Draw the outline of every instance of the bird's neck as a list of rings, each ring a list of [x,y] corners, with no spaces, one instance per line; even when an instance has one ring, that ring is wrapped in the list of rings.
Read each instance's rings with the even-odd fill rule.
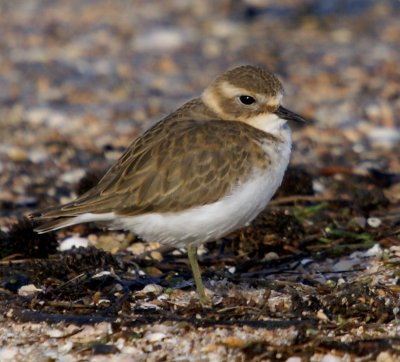
[[[176,119],[177,116],[181,120],[195,120],[202,121],[215,120],[219,120],[222,118],[217,114],[206,104],[205,104],[201,98],[196,98],[189,101],[182,106],[176,111],[166,118]]]

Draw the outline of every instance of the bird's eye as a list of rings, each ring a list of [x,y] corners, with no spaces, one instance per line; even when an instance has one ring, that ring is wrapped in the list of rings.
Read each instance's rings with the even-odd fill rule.
[[[247,95],[243,95],[239,97],[240,102],[245,105],[250,105],[256,102],[256,100],[252,97]]]

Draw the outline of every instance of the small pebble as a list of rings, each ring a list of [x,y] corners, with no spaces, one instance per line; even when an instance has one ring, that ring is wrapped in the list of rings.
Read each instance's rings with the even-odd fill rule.
[[[41,150],[37,149],[38,150],[32,150],[29,154],[28,156],[30,161],[34,163],[38,163],[46,161],[49,157],[48,153],[44,150],[40,149]]]
[[[339,278],[337,282],[337,286],[340,286],[346,283],[346,282],[343,278]]]
[[[103,250],[112,252],[116,251],[120,248],[121,244],[121,243],[115,235],[111,234],[109,235],[103,235],[99,236],[96,246],[97,247],[103,249]]]
[[[96,244],[98,241],[98,236],[94,234],[89,234],[87,238],[91,245],[96,245]]]
[[[225,345],[230,348],[242,348],[246,345],[247,341],[244,340],[236,337],[234,336],[228,336],[221,342]]]
[[[148,267],[147,269],[146,267],[146,272],[149,276],[156,277],[160,276],[164,273],[161,270],[155,267]]]
[[[84,169],[79,168],[65,173],[61,175],[61,179],[62,181],[70,184],[74,184],[78,182],[81,178],[85,176],[85,172],[86,173]]]
[[[279,255],[275,252],[270,252],[268,253],[264,256],[263,261],[275,260],[279,258]]]
[[[313,186],[313,190],[317,193],[321,193],[325,191],[326,189],[326,188],[323,183],[317,180],[313,180],[312,184]]]
[[[111,301],[108,299],[101,299],[97,301],[96,305],[98,306],[105,307],[111,305]]]
[[[197,253],[199,256],[204,255],[208,253],[208,250],[204,244],[202,244],[198,246]]]
[[[40,292],[44,290],[39,288],[32,284],[28,284],[30,285],[25,285],[18,289],[18,295],[23,296],[29,296],[38,292]]]
[[[63,240],[58,248],[59,251],[64,251],[72,249],[74,247],[78,248],[79,247],[88,247],[89,242],[88,239],[75,236],[73,236]]]
[[[171,29],[161,28],[159,29],[155,29],[150,32],[145,33],[136,37],[134,43],[136,49],[140,51],[145,51],[150,49],[153,51],[163,51],[176,49],[182,46],[185,42],[185,35],[181,32],[176,29]]]
[[[338,356],[336,356],[332,354],[326,354],[321,360],[321,362],[341,362],[342,360],[343,359]]]
[[[159,310],[161,309],[160,306],[157,305],[153,303],[149,302],[141,302],[140,304],[140,308],[144,310]]]
[[[383,253],[382,247],[377,243],[376,244],[367,250],[365,252],[365,256],[368,257],[376,257],[376,256],[380,257]]]
[[[164,293],[160,295],[157,299],[160,301],[165,301],[170,299],[170,296],[168,294]]]
[[[49,337],[54,338],[59,338],[63,336],[64,334],[64,332],[59,329],[51,329],[46,332]]]
[[[131,252],[132,254],[137,255],[143,254],[145,251],[145,247],[144,243],[138,242],[136,243],[134,243],[127,248],[127,250]]]
[[[28,160],[28,156],[25,150],[22,149],[17,147],[12,147],[7,150],[7,155],[11,161],[18,162],[22,162]]]
[[[157,333],[151,333],[147,335],[146,335],[145,339],[150,342],[158,342],[162,340],[166,337],[166,334],[159,332],[155,332]]]
[[[66,354],[66,353],[70,352],[73,347],[73,343],[70,341],[69,341],[64,344],[59,346],[58,348],[58,352],[62,354]]]
[[[100,278],[104,276],[108,276],[112,274],[110,271],[102,271],[98,273],[91,277],[93,278],[91,279]]]
[[[287,362],[302,362],[302,358],[297,356],[291,356],[293,357],[289,357],[286,361]]]
[[[163,259],[163,258],[162,254],[158,251],[152,251],[150,254],[151,258],[158,261],[162,261]]]
[[[317,314],[317,318],[323,321],[328,321],[329,319],[328,317],[322,309],[321,309],[319,310],[318,310]]]
[[[161,295],[163,291],[163,287],[159,286],[161,285],[153,284],[147,284],[141,291],[141,292],[147,294],[151,293],[157,296]]]
[[[371,217],[367,219],[367,222],[370,227],[377,228],[382,224],[382,220],[376,217]]]

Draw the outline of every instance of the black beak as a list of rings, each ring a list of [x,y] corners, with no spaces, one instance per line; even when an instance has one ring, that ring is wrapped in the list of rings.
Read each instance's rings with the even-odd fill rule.
[[[282,106],[279,106],[279,107],[274,113],[280,118],[284,119],[288,121],[294,121],[300,123],[304,123],[306,122],[304,118],[303,118],[297,114],[287,109]]]

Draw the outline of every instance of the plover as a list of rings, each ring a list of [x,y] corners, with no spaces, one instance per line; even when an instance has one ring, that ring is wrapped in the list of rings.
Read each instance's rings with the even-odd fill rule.
[[[289,161],[291,150],[291,133],[287,121],[304,122],[303,118],[281,106],[283,88],[277,77],[269,71],[249,65],[234,68],[217,77],[198,98],[192,99],[149,129],[133,142],[97,185],[74,201],[41,212],[37,218],[43,223],[35,230],[42,233],[85,222],[100,222],[112,229],[128,229],[145,240],[178,247],[187,246],[189,260],[200,300],[205,303],[206,297],[197,258],[197,248],[199,244],[220,238],[239,228],[246,226],[264,209],[279,186]]]

